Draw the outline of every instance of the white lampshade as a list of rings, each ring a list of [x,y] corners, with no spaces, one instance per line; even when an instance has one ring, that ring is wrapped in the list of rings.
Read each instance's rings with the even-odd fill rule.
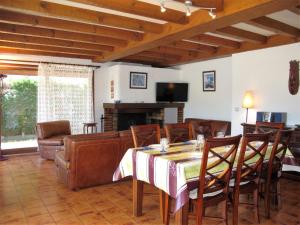
[[[253,108],[254,106],[254,99],[252,91],[246,91],[243,98],[242,107],[245,108]]]

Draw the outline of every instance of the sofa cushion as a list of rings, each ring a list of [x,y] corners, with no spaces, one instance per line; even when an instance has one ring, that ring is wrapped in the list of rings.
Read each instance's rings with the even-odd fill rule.
[[[58,167],[66,169],[69,169],[70,163],[67,161],[66,161],[64,157],[65,155],[64,151],[57,151],[55,155],[55,163]]]
[[[38,142],[40,145],[44,145],[59,146],[64,144],[64,141],[63,141],[66,136],[67,135],[58,135],[60,136],[56,136],[41,140],[38,140]]]

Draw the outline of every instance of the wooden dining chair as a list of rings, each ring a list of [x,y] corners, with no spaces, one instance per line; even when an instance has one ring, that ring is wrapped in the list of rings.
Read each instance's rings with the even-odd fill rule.
[[[191,136],[190,139],[197,139],[197,135],[201,134],[202,136],[203,134],[204,138],[209,138],[213,136],[212,131],[211,122],[207,121],[191,121],[189,124],[190,132],[189,132]]]
[[[167,139],[168,137],[169,143],[173,143],[184,142],[190,140],[191,135],[190,132],[189,124],[187,123],[178,123],[174,124],[167,124],[164,126],[166,134]]]
[[[139,125],[131,126],[131,130],[134,144],[135,149],[136,148],[146,146],[153,144],[158,144],[160,143],[161,133],[160,126],[157,124],[150,124],[146,125]],[[159,190],[160,208],[160,212],[162,220],[164,219],[164,207],[165,193],[161,190]]]
[[[275,204],[280,208],[281,206],[281,200],[280,185],[279,181],[282,173],[283,159],[284,159],[289,145],[293,130],[280,130],[273,144],[272,151],[267,165],[264,169],[262,176],[263,186],[263,195],[265,202],[265,214],[266,218],[270,218],[271,202],[272,196]]]
[[[233,178],[230,183],[230,195],[233,202],[233,225],[238,225],[238,210],[239,204],[241,204],[239,200],[240,194],[253,194],[253,203],[258,223],[259,223],[259,197],[260,177],[262,170],[263,164],[269,141],[270,133],[263,133],[259,134],[245,134],[243,137],[241,147],[239,153],[237,167]],[[249,203],[243,203],[246,204],[251,204]]]
[[[200,167],[199,184],[197,189],[191,191],[189,195],[192,204],[195,211],[197,225],[201,225],[204,214],[205,207],[216,205],[222,202],[223,216],[219,219],[223,219],[228,225],[227,218],[228,188],[233,166],[235,159],[241,136],[241,135],[225,138],[209,138],[205,141],[203,153]],[[165,202],[165,224],[168,225],[170,220],[171,202],[171,197],[167,195]]]
[[[160,142],[161,135],[160,132],[160,126],[157,124],[150,124],[146,125],[139,125],[131,126],[131,130],[133,138],[134,146],[135,148],[140,147],[147,146],[153,144],[159,144]]]
[[[262,170],[262,179],[263,187],[261,193],[264,199],[265,205],[265,216],[266,218],[270,218],[270,213],[271,191],[272,175],[279,173],[277,172],[279,171],[275,168],[278,168],[276,157],[277,147],[278,149],[280,138],[281,140],[281,132],[284,127],[284,123],[266,122],[256,122],[255,133],[262,133],[271,132],[270,137],[270,141],[272,144],[272,148],[268,163],[265,164]]]

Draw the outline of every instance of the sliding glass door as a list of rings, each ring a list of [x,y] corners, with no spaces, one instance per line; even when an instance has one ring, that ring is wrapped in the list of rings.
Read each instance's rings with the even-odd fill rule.
[[[37,147],[35,132],[35,127],[37,119],[37,76],[29,76],[9,75],[5,80],[7,86],[9,87],[6,92],[2,99],[1,131],[1,140],[2,138],[1,148],[4,154],[17,149],[28,149],[32,148]]]

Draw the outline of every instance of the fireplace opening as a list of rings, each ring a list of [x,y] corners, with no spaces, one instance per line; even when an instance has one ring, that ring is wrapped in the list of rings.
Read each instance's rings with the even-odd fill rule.
[[[119,131],[126,130],[130,129],[130,126],[135,125],[142,125],[147,124],[147,117],[146,113],[119,113],[118,116],[118,129]]]

